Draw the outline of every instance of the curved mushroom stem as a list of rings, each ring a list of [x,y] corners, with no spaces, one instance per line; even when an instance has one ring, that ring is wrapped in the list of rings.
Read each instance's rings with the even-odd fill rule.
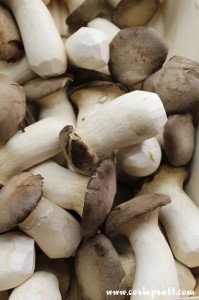
[[[40,300],[44,299],[49,300],[54,300],[52,299],[60,300],[62,299],[59,288],[59,284],[58,280],[55,275],[49,272],[42,271],[38,271],[33,274],[28,280],[14,289],[10,296],[9,300],[28,299]]]
[[[33,274],[35,266],[35,252],[34,241],[32,238],[28,237],[20,232],[15,231],[13,232],[7,233],[0,235],[0,266],[1,264],[0,273],[0,291],[7,290],[17,286],[25,281]]]
[[[62,40],[58,32],[55,24],[46,6],[42,1],[38,0],[23,1],[19,0],[9,0],[7,2],[15,17],[20,30],[27,57],[30,64],[32,70],[40,76],[45,77],[61,74],[65,72],[67,65],[67,61],[66,54]],[[33,34],[36,32],[38,34]]]
[[[176,258],[187,266],[190,267],[194,267],[198,266],[199,262],[199,210],[193,202],[183,190],[182,186],[188,175],[185,169],[179,168],[175,168],[163,167],[156,175],[151,182],[147,182],[143,185],[139,194],[140,195],[148,193],[161,193],[167,195],[171,198],[171,203],[165,207],[162,208],[160,212],[160,220],[164,227],[172,250]]]
[[[159,291],[173,289],[177,292],[179,288],[178,278],[173,256],[171,251],[164,237],[159,228],[158,223],[158,219],[159,207],[152,212],[146,214],[137,218],[137,221],[128,229],[122,228],[121,232],[128,236],[129,239],[135,254],[136,262],[136,268],[134,280],[132,290],[138,291],[138,290],[142,291],[144,286],[146,291],[150,291],[154,290]],[[174,295],[169,296],[168,294],[164,296],[156,296],[156,299],[174,299]],[[131,300],[144,299],[144,295],[132,295]],[[145,299],[150,299],[147,295]]]
[[[52,157],[60,152],[59,139],[59,132],[67,122],[67,120],[59,119],[51,117],[41,120],[25,128],[25,132],[17,132],[0,150],[0,167],[1,173],[0,178],[0,182],[4,184],[10,178],[16,174],[51,157]]]
[[[121,29],[114,24],[108,20],[107,19],[98,17],[99,18],[96,18],[87,23],[87,27],[92,28],[94,28],[103,31],[107,36],[109,43],[111,42],[111,41],[114,37],[120,30]]]
[[[51,258],[61,258],[73,256],[79,244],[81,239],[80,228],[79,224],[74,217],[65,210],[48,200],[43,197],[37,206],[32,212],[26,219],[23,223],[19,224],[20,229],[24,231],[28,235],[34,238],[34,239],[39,246],[46,255]]]

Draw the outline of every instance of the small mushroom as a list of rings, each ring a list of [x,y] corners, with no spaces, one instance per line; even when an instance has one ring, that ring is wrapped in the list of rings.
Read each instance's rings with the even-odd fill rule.
[[[119,3],[116,0],[114,4],[114,9],[112,15],[112,20],[118,27],[123,28],[129,27],[144,26],[150,21],[155,14],[158,8],[159,8],[160,2],[159,0],[120,0]],[[113,3],[113,0],[107,1]]]
[[[177,292],[179,289],[179,285],[177,273],[173,256],[171,251],[165,239],[158,226],[158,216],[160,208],[170,203],[170,200],[168,196],[157,194],[148,194],[136,197],[114,208],[108,217],[106,223],[106,230],[107,234],[117,231],[121,232],[128,237],[132,246],[135,255],[136,265],[135,276],[132,288],[133,291],[140,291],[144,286],[146,290],[156,290],[160,291],[174,288]],[[166,295],[165,297],[156,295],[156,299],[174,299],[173,296]],[[131,299],[135,300],[140,299],[139,294],[132,293]]]
[[[98,234],[91,239],[84,239],[80,245],[77,251],[75,259],[76,272],[78,283],[81,293],[83,299],[93,299],[104,300],[109,299],[105,291],[112,290],[125,290],[125,274],[123,269],[118,255],[116,251],[110,241],[104,234]],[[122,300],[125,296],[119,295],[117,297],[118,300]],[[88,283],[92,282],[92,284]]]
[[[88,69],[99,69],[107,65],[109,60],[109,44],[108,39],[106,35],[103,31],[97,29],[85,27],[81,27],[81,28],[67,38],[65,45],[66,51],[70,62],[73,66]]]
[[[165,124],[163,136],[164,138],[164,150],[169,161],[172,165],[176,167],[180,167],[184,166],[189,163],[192,157],[194,151],[195,145],[195,128],[193,124],[191,114],[187,113],[188,114],[178,114],[169,116],[166,124]]]
[[[110,51],[109,70],[111,74],[116,80],[125,85],[131,88],[136,84],[142,81],[150,75],[162,67],[167,55],[167,47],[166,43],[161,35],[153,29],[148,27],[134,27],[130,28],[127,28],[119,31],[117,35],[113,39],[110,44]]]
[[[63,152],[68,162],[79,172],[83,174],[91,174],[96,168],[100,161],[109,156],[114,150],[144,141],[146,139],[156,135],[166,122],[167,118],[160,99],[157,94],[149,93],[144,93],[141,91],[133,91],[125,94],[119,97],[103,106],[98,110],[94,112],[83,122],[75,130],[73,126],[65,126],[60,133],[60,144]]]
[[[14,289],[11,294],[9,298],[9,300],[29,299],[40,300],[44,299],[47,300],[60,300],[62,299],[59,288],[59,284],[58,280],[55,275],[49,272],[43,271],[37,271],[28,279],[23,283]]]
[[[23,47],[19,31],[17,27],[17,25],[10,11],[5,7],[0,4],[0,26],[1,30],[0,39],[0,60],[2,60],[8,62],[13,62],[19,60],[23,55],[24,54]]]
[[[39,246],[44,253],[50,258],[62,258],[69,257],[74,254],[81,240],[80,225],[72,215],[65,210],[48,200],[43,197],[42,198],[37,206],[27,218],[23,222],[19,224],[20,229],[24,231],[28,235],[32,237]]]
[[[161,193],[171,197],[171,203],[160,210],[160,220],[165,230],[172,250],[176,259],[189,267],[195,267],[199,265],[199,212],[198,208],[183,190],[183,184],[186,179],[187,181],[188,173],[185,168],[173,168],[166,166],[162,166],[151,181],[144,183],[138,195],[143,195],[149,193]]]
[[[87,23],[87,27],[92,28],[94,28],[103,31],[107,36],[109,43],[111,42],[111,41],[120,30],[120,28],[118,27],[110,21],[106,19],[101,17],[98,17],[94,19]]]
[[[6,75],[0,73],[0,144],[2,145],[14,135],[19,129],[20,125],[23,121],[25,117],[26,111],[26,101],[24,92],[22,87]]]
[[[100,0],[65,0],[67,4],[69,10],[69,14],[66,20],[66,22],[69,26],[77,28],[84,26],[88,22],[93,19],[100,14],[102,7],[102,1]]]
[[[199,95],[198,82],[199,67],[199,63],[198,63],[187,58],[178,56],[174,56],[160,69],[145,79],[142,85],[143,90],[157,93],[162,101],[167,114],[176,114],[189,112],[194,106],[198,104]]]
[[[18,231],[12,231],[14,232],[5,233],[0,235],[0,266],[1,264],[0,273],[0,291],[7,290],[17,286],[25,281],[33,274],[35,266],[35,255],[34,240]]]
[[[27,172],[23,172],[11,178],[5,186],[1,188],[0,193],[0,233],[7,231],[13,228],[26,219],[32,211],[36,207],[42,196],[42,187],[43,183],[42,180],[43,178],[39,175],[33,175]]]
[[[66,71],[67,63],[66,51],[65,50],[64,45],[58,31],[51,15],[48,9],[44,3],[40,0],[31,0],[27,2],[19,0],[9,0],[5,2],[9,7],[14,15],[21,34],[25,50],[31,69],[41,77],[48,77],[58,75],[63,73]]]
[[[121,170],[129,175],[137,177],[142,177],[147,176],[155,172],[158,168],[160,164],[162,155],[161,149],[159,144],[156,138],[154,137],[144,141],[141,143],[126,147],[120,149],[116,154],[116,155],[118,166]]]

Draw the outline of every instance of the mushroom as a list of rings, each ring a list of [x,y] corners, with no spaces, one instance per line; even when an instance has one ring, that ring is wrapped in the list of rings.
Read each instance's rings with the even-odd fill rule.
[[[17,231],[6,233],[0,235],[0,266],[1,264],[0,273],[0,291],[7,290],[17,286],[25,281],[33,274],[35,266],[35,255],[34,240],[31,238]]]
[[[191,114],[187,113],[188,114],[178,114],[169,116],[167,122],[165,126],[163,135],[164,139],[164,150],[168,159],[171,164],[176,167],[180,167],[188,164],[192,157],[194,151],[195,143],[195,128],[193,124]]]
[[[23,283],[14,289],[11,294],[8,300],[28,299],[41,300],[45,299],[46,300],[60,300],[62,299],[59,288],[59,284],[58,280],[55,275],[49,272],[43,271],[37,271],[28,279]]]
[[[189,267],[194,267],[199,265],[199,230],[198,232],[199,224],[199,210],[193,202],[183,190],[183,182],[188,178],[188,173],[185,168],[171,168],[163,165],[151,181],[144,183],[138,195],[143,195],[149,193],[163,193],[171,198],[171,203],[160,210],[160,220],[166,232],[170,245],[175,257],[184,264]]]
[[[85,27],[82,27],[74,33],[68,37],[65,43],[65,46],[69,61],[73,66],[88,69],[98,69],[103,67],[108,64],[109,58],[109,44],[108,39],[106,35],[103,31],[97,29]]]
[[[58,206],[52,202],[42,197],[42,198],[35,209],[32,212],[23,222],[19,224],[20,229],[24,231],[28,235],[34,239],[41,249],[48,257],[53,258],[60,258],[69,257],[74,254],[81,240],[80,227],[79,223],[76,220],[70,213]]]
[[[173,56],[159,71],[155,72],[145,79],[142,85],[143,90],[157,93],[162,101],[167,114],[177,114],[185,112],[186,113],[190,111],[194,106],[198,104],[199,95],[198,82],[199,67],[199,63],[198,63],[187,58],[178,56]]]
[[[89,237],[97,233],[97,232],[107,216],[111,209],[116,191],[116,172],[114,162],[110,159],[106,159],[99,165],[91,177],[87,177],[62,167],[52,161],[46,161],[30,169],[29,172],[36,174],[39,172],[44,178],[44,185],[43,189],[45,197],[56,204],[67,209],[74,210],[82,217],[81,230],[83,236]]]
[[[195,279],[189,268],[188,268],[184,265],[178,261],[176,259],[175,262],[177,270],[179,281],[179,287],[181,291],[185,290],[186,291],[193,291],[196,284],[196,280]]]
[[[81,125],[89,115],[101,108],[105,104],[106,104],[118,97],[124,94],[126,90],[121,84],[105,81],[98,80],[96,81],[92,81],[85,83],[79,85],[69,89],[69,96],[73,103],[78,108],[78,112],[76,126],[81,126]]]
[[[22,173],[18,174],[10,179],[6,185],[0,189],[0,233],[7,231],[13,228],[26,219],[26,218],[32,211],[36,207],[42,196],[42,187],[43,183],[42,180],[43,178],[39,175],[33,175],[27,172]]]
[[[106,292],[109,290],[121,290],[125,289],[125,274],[120,262],[119,256],[108,238],[104,235],[100,233],[95,236],[91,239],[84,239],[77,251],[75,259],[75,265],[78,284],[83,299],[94,299],[103,300],[108,299]],[[125,297],[118,294],[117,299],[121,300]],[[88,283],[92,281],[92,285]]]
[[[26,101],[24,92],[22,87],[20,86],[8,76],[0,73],[0,129],[1,127],[0,134],[0,144],[2,145],[14,135],[19,129],[25,117],[26,111]]]
[[[160,2],[159,0],[122,0],[118,1],[108,0],[108,2],[112,5],[114,9],[112,15],[112,20],[118,27],[123,28],[129,27],[144,26],[150,21],[155,14],[158,8],[159,8]]]
[[[34,101],[38,104],[40,109],[39,116],[39,120],[50,117],[55,117],[59,119],[65,119],[66,123],[75,124],[76,120],[74,112],[71,104],[67,96],[67,90],[69,85],[72,81],[72,75],[68,74],[69,75],[56,77],[45,79],[41,78],[37,78],[33,80],[28,82],[24,86],[23,85],[27,101]]]
[[[77,280],[77,277],[75,271],[75,259],[72,257],[70,260],[70,265],[71,277],[71,281],[70,288],[68,294],[63,300],[82,300],[82,295],[79,288]]]
[[[65,126],[60,133],[60,144],[63,152],[68,162],[79,172],[83,174],[89,174],[95,169],[99,162],[110,155],[116,149],[141,142],[151,137],[156,135],[166,122],[167,118],[160,99],[157,94],[149,93],[144,93],[141,91],[134,91],[121,96],[103,106],[98,110],[94,112],[79,126],[75,130],[73,126]]]
[[[160,164],[162,155],[161,149],[159,144],[156,138],[152,136],[152,138],[146,140],[138,144],[122,148],[116,153],[116,155],[118,166],[121,170],[129,175],[137,177],[142,177],[147,176],[155,172],[158,168]]]
[[[31,0],[27,2],[23,2],[20,0],[3,0],[9,7],[14,15],[18,25],[22,38],[25,50],[31,69],[41,77],[48,77],[61,74],[65,72],[67,65],[67,61],[66,54],[63,43],[55,24],[49,11],[45,4],[40,0]]]
[[[19,60],[23,55],[24,54],[23,47],[19,31],[17,27],[17,25],[12,15],[8,9],[1,5],[0,6],[0,26],[1,30],[0,43],[0,60],[2,60],[8,62],[13,62]]]
[[[101,17],[98,17],[94,19],[87,23],[87,27],[92,28],[94,28],[103,31],[107,36],[109,43],[111,42],[111,41],[120,30],[120,28],[118,27],[110,21],[106,19]]]
[[[69,10],[69,14],[66,20],[66,22],[69,26],[77,28],[84,26],[86,23],[93,19],[100,14],[102,7],[102,1],[100,0],[65,0],[67,4]]]
[[[125,85],[131,88],[136,84],[142,81],[150,75],[156,71],[161,68],[166,58],[168,52],[166,43],[161,35],[153,29],[148,27],[133,27],[131,28],[127,28],[119,31],[117,35],[113,39],[110,44],[110,51],[109,70],[111,74],[116,80]]]
[[[166,195],[150,194],[140,196],[136,197],[116,207],[110,214],[106,222],[106,230],[107,234],[117,231],[121,232],[128,237],[132,246],[135,255],[136,265],[135,276],[132,288],[132,291],[137,291],[131,293],[131,299],[135,300],[143,298],[136,292],[143,290],[143,286],[148,291],[157,290],[161,292],[172,288],[177,292],[179,289],[179,285],[177,273],[173,256],[171,251],[165,239],[158,226],[158,214],[161,207],[170,203],[170,199]],[[174,299],[174,295],[155,295],[156,299]]]

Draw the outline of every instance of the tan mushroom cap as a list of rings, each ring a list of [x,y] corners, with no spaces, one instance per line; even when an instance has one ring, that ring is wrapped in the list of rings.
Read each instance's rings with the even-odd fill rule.
[[[2,60],[8,62],[14,62],[20,59],[24,53],[23,46],[18,28],[15,20],[13,16],[9,10],[0,4],[0,29],[1,27],[0,34],[0,60]]]
[[[64,76],[59,76],[51,78],[45,79],[39,77],[28,82],[23,85],[24,90],[26,97],[27,100],[32,101],[42,98],[56,92],[61,89],[65,87],[74,80],[72,74],[68,74]]]
[[[152,18],[155,14],[160,4],[160,0],[121,0],[114,10],[113,9],[112,19],[113,23],[115,23],[118,27],[122,28],[140,26],[145,26]]]
[[[149,27],[133,27],[131,28],[127,28],[120,31],[118,33],[113,39],[110,44],[110,51],[109,70],[111,74],[115,79],[121,83],[130,87],[142,81],[146,78],[151,74],[160,69],[164,62],[167,56],[168,51],[166,43],[160,34],[153,29]]]
[[[84,205],[82,218],[81,229],[82,234],[86,237],[90,237],[96,234],[103,223],[105,219],[108,215],[111,209],[114,199],[116,192],[116,170],[114,162],[111,158],[106,158],[108,159],[103,160],[101,164],[97,168],[95,173],[91,177],[87,185],[88,191],[85,196],[85,200]]]
[[[114,208],[114,209],[110,214],[107,219],[106,224],[106,231],[108,234],[117,231],[121,227],[129,223],[134,219],[150,212],[154,210],[159,207],[164,206],[171,202],[170,198],[168,196],[161,194],[145,194],[147,195],[138,196]]]
[[[18,83],[14,81],[8,76],[4,74],[0,74],[0,144],[4,143],[14,135],[19,129],[20,125],[25,117],[26,111],[26,101],[24,92],[22,87]]]
[[[181,113],[185,112],[189,112],[193,107],[199,103],[199,63],[191,60],[187,58],[178,56],[174,56],[159,70],[150,76],[143,82],[142,89],[146,91],[153,92],[158,94],[163,104],[167,114]]]
[[[42,188],[43,184],[41,175],[33,175],[27,172],[23,172],[18,174],[11,178],[9,182],[0,190],[0,233],[7,231],[13,228],[19,224],[19,223],[23,222],[32,211],[36,207],[42,196]]]
[[[97,235],[90,239],[84,239],[80,245],[76,253],[75,261],[76,271],[78,283],[83,299],[107,299],[106,294],[106,290],[121,290],[125,289],[125,273],[123,269],[118,255],[115,249],[109,239],[105,235],[101,234],[97,234]],[[118,300],[122,300],[124,296],[118,295],[117,298]]]
[[[78,6],[75,10],[70,13],[67,18],[66,21],[67,24],[72,27],[79,28],[83,26],[91,20],[93,19],[100,14],[102,7],[102,1],[100,0],[85,0],[82,4]]]

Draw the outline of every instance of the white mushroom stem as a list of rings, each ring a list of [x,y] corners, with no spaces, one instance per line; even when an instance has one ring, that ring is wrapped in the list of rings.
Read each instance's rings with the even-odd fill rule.
[[[51,273],[43,271],[38,271],[33,274],[28,280],[16,288],[14,289],[9,298],[9,300],[17,300],[22,299],[31,300],[44,300],[42,299],[49,300],[61,300],[62,298],[59,289],[59,284],[58,280],[55,275]]]
[[[166,123],[167,119],[165,111],[161,101],[157,94],[140,91],[134,91],[123,95],[105,105],[99,110],[90,115],[80,126],[76,128],[76,132],[93,151],[101,159],[108,156],[113,151],[117,149],[141,142],[156,135],[164,125]]]
[[[74,33],[66,40],[65,45],[66,50],[68,58],[72,65],[83,68],[88,69],[98,69],[103,67],[107,65],[109,60],[109,44],[108,39],[106,35],[103,31],[92,28],[82,27]]]
[[[120,30],[121,29],[114,24],[108,20],[104,18],[103,18],[98,17],[94,19],[87,23],[87,27],[97,29],[103,31],[106,35],[110,44],[111,41]]]
[[[195,203],[199,208],[199,198],[198,187],[199,169],[199,126],[198,124],[196,131],[196,137],[195,148],[194,152],[190,165],[189,164],[190,177],[186,185],[185,186],[185,190],[186,192],[189,196]]]
[[[158,223],[158,219],[159,207],[153,211],[145,215],[145,218],[141,215],[142,221],[139,222],[139,217],[136,218],[138,219],[137,224],[133,223],[134,226],[129,226],[129,229],[122,229],[122,232],[127,234],[135,254],[136,262],[136,268],[134,280],[132,290],[136,291],[143,290],[143,286],[148,291],[156,290],[161,291],[171,289],[179,290],[179,284],[175,265],[173,256],[171,251],[164,237],[159,228]],[[159,300],[159,299],[163,300],[174,299],[174,295],[168,295],[168,294],[164,296],[160,295],[161,296],[156,295],[155,299]],[[130,296],[132,300],[139,300],[143,297],[138,294]]]
[[[9,0],[7,2],[15,17],[20,31],[25,49],[26,54],[30,65],[33,71],[42,77],[47,77],[56,75],[64,73],[66,69],[67,65],[67,61],[65,49],[61,38],[51,15],[48,9],[44,3],[40,0],[31,0],[27,1],[15,0]]]
[[[67,120],[60,119],[54,118],[46,118],[35,123],[25,128],[25,132],[18,131],[0,150],[0,167],[1,173],[0,178],[0,182],[4,184],[10,178],[19,172],[31,167],[61,152],[59,144],[59,133],[62,128],[67,124]]]
[[[195,267],[199,265],[199,230],[198,232],[199,225],[199,210],[193,202],[183,190],[183,183],[187,177],[187,173],[184,169],[178,168],[173,169],[165,168],[159,172],[151,182],[145,183],[138,195],[142,195],[148,193],[161,193],[169,196],[172,202],[166,206],[161,208],[160,215],[160,220],[165,230],[172,250],[176,258],[177,259],[188,267]]]
[[[86,1],[84,0],[65,0],[65,2],[66,2],[70,13],[71,13],[82,4]]]
[[[79,244],[81,239],[80,226],[74,217],[65,210],[48,200],[43,197],[37,206],[32,212],[26,219],[23,223],[19,224],[21,230],[22,230],[28,235],[32,237],[46,255],[51,258],[61,258],[73,256]]]
[[[155,172],[157,169],[159,167],[162,155],[160,146],[156,138],[154,137],[144,141],[141,143],[123,148],[118,151],[116,155],[117,160],[119,168],[126,173],[132,176],[138,177],[142,177],[147,176]]]
[[[62,207],[67,209],[74,210],[81,216],[82,216],[85,195],[87,191],[87,187],[89,179],[89,177],[81,175],[77,173],[60,166],[56,163],[50,160],[39,164],[30,169],[29,168],[29,172],[33,174],[41,174],[44,179],[43,192],[44,197],[45,197],[56,204]]]
[[[189,268],[188,268],[184,265],[178,261],[176,259],[175,262],[177,270],[179,281],[179,286],[180,290],[191,291],[193,291],[196,284],[196,280],[191,272]]]
[[[24,56],[23,58],[13,63],[9,62],[9,63],[2,61],[0,61],[0,73],[8,75],[8,76],[14,80],[19,84],[23,84],[30,80],[34,79],[37,75],[31,70],[30,66],[26,57]]]
[[[19,232],[15,231],[13,232],[0,235],[0,267],[1,265],[0,272],[0,291],[7,290],[15,287],[22,283],[26,280],[33,274],[35,266],[35,255],[34,240]]]

